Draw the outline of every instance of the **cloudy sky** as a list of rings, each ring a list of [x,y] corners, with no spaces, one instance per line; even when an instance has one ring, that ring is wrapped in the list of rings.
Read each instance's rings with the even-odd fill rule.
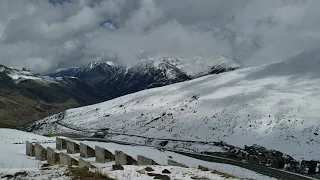
[[[22,0],[1,0],[0,9],[0,64],[15,67],[26,67],[36,72],[45,73],[61,68],[79,66],[95,60],[105,61],[111,60],[128,65],[136,63],[138,59],[148,56],[178,56],[189,57],[205,55],[215,53],[237,61],[245,66],[250,66],[283,60],[302,50],[317,46],[320,35],[320,24],[319,17],[320,0],[314,0],[192,0]]]

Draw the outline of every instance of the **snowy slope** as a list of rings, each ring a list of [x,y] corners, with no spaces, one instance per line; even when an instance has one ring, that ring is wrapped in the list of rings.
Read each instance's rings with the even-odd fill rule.
[[[45,143],[47,147],[48,146],[53,146],[55,145],[54,141],[50,138],[45,137],[17,130],[0,128],[0,148],[1,146],[0,155],[0,169],[4,169],[8,168],[12,169],[29,168],[37,168],[41,167],[42,164],[38,161],[33,158],[26,156],[26,147],[25,143],[26,141],[33,142]]]
[[[118,131],[152,137],[174,138],[179,139],[213,141],[222,140],[234,145],[240,146],[258,144],[273,149],[279,150],[296,158],[315,159],[320,159],[320,123],[319,119],[320,111],[320,73],[319,69],[320,63],[320,54],[316,52],[305,52],[295,56],[287,61],[258,67],[247,68],[216,75],[207,76],[190,81],[159,88],[143,91],[91,106],[68,110],[63,120],[64,123],[84,128],[98,128],[109,127]],[[59,127],[55,129],[50,123],[58,120],[55,115],[44,119],[49,125],[44,124],[42,128],[54,131],[66,130]],[[137,141],[135,137],[127,137],[122,139],[132,142]],[[38,134],[44,130],[37,130]]]
[[[207,171],[207,172],[196,169],[188,168],[183,168],[170,166],[166,167],[162,166],[153,166],[151,167],[155,170],[151,173],[161,174],[161,172],[165,169],[169,170],[172,174],[163,174],[168,176],[172,179],[176,179],[191,180],[195,179],[214,180],[227,180],[225,179],[234,180],[239,178],[226,178],[212,173]],[[138,171],[142,171],[146,167],[136,166],[125,166],[123,171],[113,171],[112,168],[107,168],[103,169],[103,173],[110,175],[110,177],[114,178],[118,180],[152,180],[155,178],[154,177],[144,174],[139,173]]]
[[[44,169],[41,169],[41,167],[44,163],[37,160],[33,157],[26,156],[26,148],[25,141],[33,142],[37,142],[41,144],[45,147],[55,147],[55,139],[45,137],[12,129],[8,129],[0,128],[0,179],[12,179],[27,180],[31,179],[36,180],[45,180],[50,179],[63,180],[67,180],[72,179],[66,175],[67,169],[63,167],[52,167]],[[18,176],[19,175],[15,173],[22,173],[22,175]],[[24,176],[23,172],[26,173]]]

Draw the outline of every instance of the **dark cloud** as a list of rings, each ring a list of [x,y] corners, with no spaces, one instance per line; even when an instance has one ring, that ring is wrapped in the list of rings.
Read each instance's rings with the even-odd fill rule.
[[[239,62],[247,66],[285,59],[301,50],[311,48],[318,44],[320,26],[318,22],[320,2],[315,0],[243,0],[239,1],[229,0],[203,0],[199,1],[191,0],[57,0],[44,1],[36,0],[2,0],[0,8],[0,63],[10,66],[29,68],[34,71],[42,73],[70,66],[77,66],[95,60],[100,60],[104,61],[112,59],[125,64],[133,64],[140,58],[142,53],[146,55],[168,55],[185,57],[215,53],[230,58],[236,57]]]

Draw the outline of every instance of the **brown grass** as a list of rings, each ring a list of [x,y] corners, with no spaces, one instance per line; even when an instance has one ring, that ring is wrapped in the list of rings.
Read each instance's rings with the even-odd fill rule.
[[[25,171],[20,171],[22,172],[18,172],[13,175],[5,175],[1,177],[0,178],[3,179],[3,178],[10,179],[22,179],[20,178],[25,177],[29,174]]]
[[[212,174],[216,174],[222,176],[220,177],[229,178],[237,178],[237,177],[230,174],[215,170],[214,170],[210,172],[214,173]]]
[[[71,177],[72,180],[115,180],[113,179],[108,177],[102,174],[98,171],[96,172],[92,172],[90,171],[86,168],[79,168],[71,167],[67,170],[69,170],[69,174],[66,174]]]

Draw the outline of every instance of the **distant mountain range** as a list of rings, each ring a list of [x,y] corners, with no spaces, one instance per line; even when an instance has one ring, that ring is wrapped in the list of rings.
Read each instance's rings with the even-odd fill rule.
[[[104,97],[104,100],[108,100],[149,88],[159,87],[192,79],[209,74],[216,74],[236,69],[240,66],[232,61],[217,55],[212,55],[204,57],[196,57],[192,59],[187,59],[172,57],[153,57],[140,60],[137,64],[132,67],[126,67],[110,62],[93,62],[87,65],[77,68],[70,68],[54,73],[47,75],[54,78],[69,76],[78,78],[92,87],[97,94]]]
[[[76,78],[68,77],[51,78],[46,76],[42,76],[36,75],[26,70],[21,70],[0,65],[0,127],[10,127],[17,128],[27,123],[70,108],[93,104],[97,103],[102,101],[102,97],[94,93],[93,88],[85,83]]]

